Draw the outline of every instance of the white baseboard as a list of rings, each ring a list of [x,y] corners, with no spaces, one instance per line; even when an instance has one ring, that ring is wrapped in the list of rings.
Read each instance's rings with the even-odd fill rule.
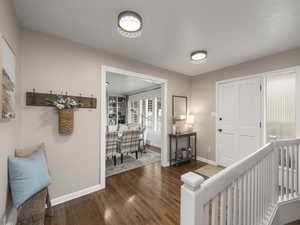
[[[162,167],[169,167],[170,166],[169,161],[162,161],[161,164]]]
[[[207,163],[211,165],[217,166],[218,165],[217,162],[211,160],[198,156],[195,158],[199,161],[201,161]]]
[[[83,189],[79,191],[68,194],[52,199],[51,202],[52,206],[53,206],[64,203],[65,202],[81,197],[94,192],[104,189],[104,185],[100,184],[98,185],[97,185]]]

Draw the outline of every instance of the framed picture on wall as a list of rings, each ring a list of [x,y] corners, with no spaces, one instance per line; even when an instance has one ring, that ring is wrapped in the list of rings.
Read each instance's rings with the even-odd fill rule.
[[[15,94],[16,90],[15,86],[16,66],[16,57],[13,51],[8,43],[4,37],[0,34],[0,101],[0,119],[5,120],[9,120],[15,118],[15,106],[16,108],[15,99]]]

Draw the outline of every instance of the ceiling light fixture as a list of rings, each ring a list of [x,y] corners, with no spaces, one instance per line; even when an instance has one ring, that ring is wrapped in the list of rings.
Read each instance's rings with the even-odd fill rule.
[[[135,38],[140,36],[141,34],[142,29],[143,25],[142,18],[138,13],[131,11],[122,11],[118,16],[118,30],[120,33],[122,35],[128,38]]]
[[[200,63],[207,59],[207,51],[201,50],[202,51],[198,51],[192,52],[190,58],[191,56],[191,61],[195,63]]]

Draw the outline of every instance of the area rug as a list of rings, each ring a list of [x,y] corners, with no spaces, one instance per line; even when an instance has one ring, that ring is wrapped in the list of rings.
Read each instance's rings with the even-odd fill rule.
[[[134,154],[125,155],[123,164],[120,163],[120,159],[117,160],[117,164],[118,165],[114,166],[113,160],[107,160],[106,163],[106,177],[107,177],[121,173],[127,171],[144,166],[157,162],[161,161],[161,154],[158,153],[150,150],[145,150],[142,155],[139,152],[139,157],[137,161]]]
[[[207,177],[211,177],[213,176],[224,169],[223,167],[210,165],[206,165],[196,170],[195,171],[195,172],[205,176]]]

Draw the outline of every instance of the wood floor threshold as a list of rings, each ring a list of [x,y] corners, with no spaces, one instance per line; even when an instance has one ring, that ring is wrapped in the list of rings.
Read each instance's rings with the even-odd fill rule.
[[[157,152],[157,153],[161,153],[161,148],[146,144],[145,147],[145,149],[151,150]]]

